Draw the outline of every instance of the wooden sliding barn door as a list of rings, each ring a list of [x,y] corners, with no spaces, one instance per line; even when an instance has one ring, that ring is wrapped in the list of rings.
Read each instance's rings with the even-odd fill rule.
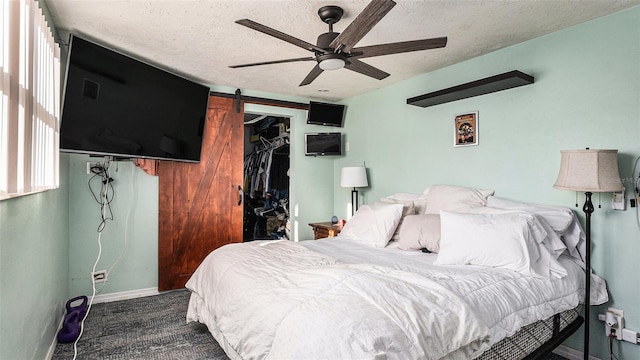
[[[242,186],[243,170],[243,121],[243,106],[240,106],[240,113],[236,112],[236,104],[234,99],[217,97],[212,96],[209,101],[202,147],[201,160],[199,164],[162,161],[158,164],[159,187],[159,291],[182,288],[203,259],[213,250],[223,245],[236,242],[242,242],[243,206],[239,201],[238,187]]]

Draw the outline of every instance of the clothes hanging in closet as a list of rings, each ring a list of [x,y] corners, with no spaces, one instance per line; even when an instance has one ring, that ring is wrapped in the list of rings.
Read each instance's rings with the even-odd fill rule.
[[[246,156],[244,164],[244,185],[245,193],[248,193],[250,197],[266,197],[266,194],[273,189],[277,190],[288,189],[289,183],[287,172],[290,165],[288,151],[282,152],[289,147],[288,140],[282,137],[270,142],[263,139],[263,147]]]
[[[244,230],[243,241],[251,241],[257,239],[274,239],[289,238],[287,231],[289,227],[289,180],[288,176],[289,164],[289,143],[288,134],[284,134],[270,140],[260,137],[261,143],[254,152],[245,157],[244,170],[244,191],[246,195],[244,218]]]

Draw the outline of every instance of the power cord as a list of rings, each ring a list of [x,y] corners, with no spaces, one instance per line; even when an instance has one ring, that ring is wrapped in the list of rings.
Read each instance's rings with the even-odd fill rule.
[[[111,207],[111,203],[115,195],[115,191],[112,184],[114,180],[109,174],[110,159],[107,157],[103,164],[97,163],[90,168],[91,173],[93,174],[88,181],[88,187],[96,202],[101,205],[101,210],[106,207],[108,211],[108,216],[106,211],[101,211],[101,221],[98,227],[98,232],[101,232],[104,228],[106,220],[113,220],[113,213]],[[101,191],[98,194],[104,193],[104,198],[100,198],[100,200],[94,187],[96,178],[100,180]],[[109,192],[106,190],[111,190],[112,195],[109,198]]]
[[[610,360],[618,360],[618,359],[613,352],[613,343],[616,338],[617,340],[616,334],[616,330],[612,328],[610,333],[608,336],[608,343],[609,341],[608,347],[610,355]]]
[[[97,265],[101,257],[102,249],[102,234],[107,220],[113,220],[113,214],[111,210],[110,204],[113,199],[114,194],[109,197],[109,189],[113,192],[113,188],[112,184],[113,180],[109,175],[108,171],[110,164],[110,158],[106,157],[103,164],[97,164],[92,167],[90,171],[94,174],[89,180],[89,188],[95,200],[100,204],[101,214],[101,221],[97,229],[98,235],[97,244],[98,242],[98,253],[92,268],[91,276],[92,288],[92,295],[88,303],[87,311],[80,324],[80,332],[78,337],[74,343],[74,354],[73,359],[75,360],[78,354],[77,345],[83,334],[84,330],[84,323],[90,312],[96,293],[96,284],[92,273],[95,273]],[[97,176],[101,178],[102,184],[99,201],[92,187],[92,182]],[[109,216],[106,215],[108,210]]]
[[[640,205],[640,172],[638,168],[638,165],[640,161],[640,155],[635,161],[633,170],[632,177],[638,174],[634,181],[633,187],[634,195],[635,206],[636,216],[636,221],[638,230],[640,231],[640,213],[639,209]]]
[[[122,259],[128,248],[128,235],[130,220],[132,209],[135,203],[137,203],[137,193],[135,190],[134,185],[136,182],[136,168],[134,163],[132,162],[131,176],[130,183],[131,202],[126,216],[124,234],[124,245],[120,254],[116,261],[115,261],[107,271],[107,278],[112,270],[119,262]]]

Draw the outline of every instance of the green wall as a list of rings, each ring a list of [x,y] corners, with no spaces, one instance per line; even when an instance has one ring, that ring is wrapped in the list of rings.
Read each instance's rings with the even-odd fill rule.
[[[128,161],[111,162],[109,172],[112,179],[114,199],[110,203],[114,221],[107,221],[101,237],[102,251],[96,270],[111,270],[108,275],[108,282],[96,284],[97,295],[102,294],[152,288],[157,287],[158,229],[158,177],[148,175]],[[69,201],[70,239],[69,287],[71,296],[92,295],[92,288],[90,275],[99,250],[97,228],[101,221],[101,212],[100,207],[89,190],[88,182],[92,175],[86,175],[86,162],[102,162],[104,158],[75,154],[70,154],[69,177],[70,197]],[[100,181],[98,177],[92,182],[96,193],[100,192]]]
[[[0,359],[41,359],[45,358],[57,330],[68,297],[68,266],[69,260],[68,223],[68,190],[67,177],[68,159],[61,155],[60,164],[60,188],[30,195],[0,201]]]
[[[348,108],[345,127],[351,150],[346,157],[335,162],[334,209],[343,216],[350,198],[348,189],[339,188],[339,168],[367,163],[370,186],[361,192],[366,203],[395,192],[420,193],[431,184],[450,184],[495,189],[497,196],[518,200],[574,207],[576,194],[552,188],[558,173],[561,149],[602,148],[619,150],[619,165],[628,196],[632,197],[632,164],[640,155],[640,6],[567,29],[408,80],[346,101]],[[612,211],[610,194],[602,194],[602,208],[597,208],[592,218],[593,269],[607,280],[611,301],[604,306],[592,307],[591,354],[606,358],[604,327],[595,316],[610,306],[624,310],[628,328],[640,331],[640,267],[640,239],[635,210]],[[408,98],[512,70],[520,70],[535,77],[535,84],[426,108],[406,105]],[[479,146],[453,147],[453,115],[470,111],[479,111]],[[615,351],[619,358],[640,358],[640,346],[618,343]],[[568,346],[578,349],[582,348],[582,331],[567,342]],[[580,208],[585,194],[579,194]]]

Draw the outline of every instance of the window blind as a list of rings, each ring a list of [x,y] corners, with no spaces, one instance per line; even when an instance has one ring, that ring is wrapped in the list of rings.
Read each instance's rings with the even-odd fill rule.
[[[0,16],[1,20],[0,37],[0,68],[2,72],[0,80],[0,200],[15,196],[57,188],[59,184],[59,127],[60,81],[60,51],[48,26],[44,14],[35,0],[1,0]]]

